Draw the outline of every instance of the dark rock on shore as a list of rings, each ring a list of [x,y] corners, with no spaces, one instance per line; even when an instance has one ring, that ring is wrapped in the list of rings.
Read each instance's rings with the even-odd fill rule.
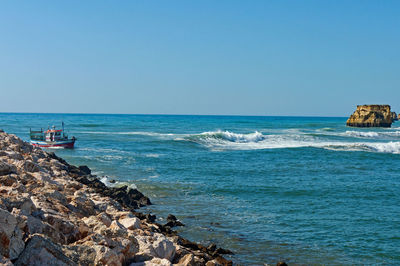
[[[90,175],[91,174],[91,170],[85,165],[84,166],[80,166],[78,167],[80,171],[87,175]]]
[[[186,226],[183,223],[178,220],[177,219],[174,215],[170,214],[169,214],[167,218],[167,223],[164,225],[170,227],[170,228],[180,226]]]
[[[392,117],[392,113],[389,105],[359,105],[356,110],[349,118],[347,121],[347,126],[356,127],[390,127],[393,121]]]

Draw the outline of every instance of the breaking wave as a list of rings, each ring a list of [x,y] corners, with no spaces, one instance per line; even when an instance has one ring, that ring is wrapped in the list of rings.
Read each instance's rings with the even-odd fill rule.
[[[400,154],[400,142],[356,142],[334,141],[327,141],[312,135],[302,134],[281,134],[265,135],[257,131],[253,133],[243,134],[235,133],[227,131],[216,131],[214,132],[203,132],[205,133],[191,135],[183,139],[184,140],[197,143],[215,151],[232,150],[248,150],[271,149],[298,148],[310,147],[313,148],[320,148],[339,151],[362,151]]]
[[[390,137],[400,137],[400,131],[396,131],[392,132],[388,131],[382,132],[376,132],[372,131],[368,132],[358,131],[346,131],[344,135],[347,136],[353,137],[368,138]]]
[[[253,133],[246,134],[242,134],[234,133],[227,131],[222,131],[218,130],[220,131],[208,132],[204,132],[200,134],[190,135],[189,139],[197,140],[196,139],[210,140],[214,139],[219,140],[224,140],[237,143],[242,143],[259,142],[264,140],[266,136],[261,133],[257,131]]]
[[[336,132],[331,128],[324,128],[316,131],[308,132],[304,132],[299,129],[286,129],[278,131],[272,131],[268,134],[257,131],[250,133],[237,133],[219,130],[215,131],[211,131],[195,134],[180,134],[139,131],[115,132],[83,132],[81,133],[94,134],[133,135],[148,136],[163,139],[179,141],[186,141],[196,143],[214,151],[231,150],[248,150],[271,149],[297,148],[310,147],[341,151],[362,151],[400,154],[400,142],[393,140],[397,140],[400,136],[400,131],[354,131]],[[371,142],[355,142],[353,138],[370,139]],[[341,137],[341,140],[335,139],[330,140],[330,137]],[[386,141],[392,140],[391,142],[383,142]],[[373,141],[381,141],[379,142],[372,142]],[[353,140],[346,138],[352,138]]]
[[[345,135],[353,137],[367,137],[371,138],[378,137],[379,135],[379,133],[375,132],[369,132],[353,131],[347,131],[346,130]]]

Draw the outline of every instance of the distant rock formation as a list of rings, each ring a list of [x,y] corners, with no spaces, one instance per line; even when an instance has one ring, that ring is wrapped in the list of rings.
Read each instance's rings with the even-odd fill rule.
[[[347,121],[347,126],[358,127],[390,127],[393,121],[392,116],[390,105],[358,105],[356,111],[351,115]]]
[[[397,115],[396,112],[393,112],[391,113],[392,119],[393,122],[399,120]]]

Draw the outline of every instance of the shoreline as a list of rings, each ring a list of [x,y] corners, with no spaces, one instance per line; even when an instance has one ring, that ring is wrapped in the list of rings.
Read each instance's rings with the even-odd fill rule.
[[[151,204],[150,200],[136,189],[129,189],[125,186],[119,187],[108,187],[95,176],[87,166],[76,166],[68,164],[65,160],[54,154],[35,147],[15,136],[0,130],[0,238],[0,251],[1,255],[0,264],[11,265],[39,265],[51,262],[55,265],[173,265],[232,265],[232,261],[225,259],[223,255],[234,253],[212,244],[207,247],[181,237],[171,228],[184,225],[172,215],[167,216],[167,224],[157,224],[155,215],[141,213],[136,209]]]

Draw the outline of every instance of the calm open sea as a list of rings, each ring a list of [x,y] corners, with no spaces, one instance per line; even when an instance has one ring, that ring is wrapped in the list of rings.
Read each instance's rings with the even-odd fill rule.
[[[293,264],[400,264],[400,122],[393,124],[392,128],[362,129],[345,127],[346,118],[205,116],[121,115],[56,114],[4,114],[0,115],[0,128],[28,140],[30,127],[34,129],[46,128],[50,125],[60,126],[63,120],[70,135],[78,138],[75,150],[53,150],[72,164],[87,165],[106,181],[113,179],[136,186],[155,203],[142,211],[150,211],[164,218],[170,213],[174,214],[188,226],[178,229],[182,235],[205,244],[213,242],[236,253],[232,258],[237,263],[252,265],[272,264],[281,259]]]

